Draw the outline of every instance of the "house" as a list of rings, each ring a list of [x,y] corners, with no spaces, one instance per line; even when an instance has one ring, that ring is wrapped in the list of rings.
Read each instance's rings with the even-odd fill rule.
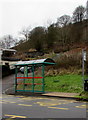
[[[25,56],[28,58],[35,58],[39,56],[43,56],[45,54],[41,51],[37,51],[36,49],[29,49],[29,51],[27,52],[25,52]]]
[[[14,69],[14,64],[18,61],[20,60],[13,57],[11,57],[15,54],[16,54],[17,51],[13,49],[6,49],[0,48],[0,65],[3,65],[1,66],[5,65],[9,67],[11,68],[9,69]]]

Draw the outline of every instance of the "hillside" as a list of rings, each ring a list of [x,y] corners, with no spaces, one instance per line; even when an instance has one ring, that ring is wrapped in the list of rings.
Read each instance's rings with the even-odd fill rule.
[[[30,34],[29,39],[30,40],[21,42],[15,47],[14,47],[17,51],[23,53],[23,52],[27,52],[32,48],[37,50],[38,51],[49,52],[54,51],[56,53],[67,51],[72,49],[80,47],[84,47],[87,46],[88,42],[88,20],[84,20],[83,22],[80,22],[68,25],[68,26],[61,28],[58,27],[54,25],[53,24],[48,27],[47,30],[43,31],[45,29],[42,27],[38,27],[31,31],[31,36]]]

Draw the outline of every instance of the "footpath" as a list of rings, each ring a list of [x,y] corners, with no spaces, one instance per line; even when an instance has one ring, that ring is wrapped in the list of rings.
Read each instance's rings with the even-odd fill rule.
[[[37,93],[23,92],[19,92],[15,93],[13,86],[12,88],[6,90],[4,93],[5,94],[12,95],[16,95],[14,94],[19,95],[23,95],[32,96],[30,95],[35,96],[39,96],[52,97],[65,98],[76,99],[76,95],[77,96],[80,94],[78,93],[71,93],[57,92],[49,92],[41,93]]]

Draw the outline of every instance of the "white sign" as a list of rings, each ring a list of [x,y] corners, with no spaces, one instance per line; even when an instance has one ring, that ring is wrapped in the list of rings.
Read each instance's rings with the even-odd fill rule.
[[[86,51],[84,51],[83,56],[83,60],[86,61]]]

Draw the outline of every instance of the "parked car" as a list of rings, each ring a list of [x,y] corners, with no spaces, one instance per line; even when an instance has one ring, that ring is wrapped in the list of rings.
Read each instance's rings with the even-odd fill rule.
[[[24,67],[21,67],[20,70],[21,73],[24,73]],[[31,68],[32,67],[28,67],[27,69],[29,74],[32,70],[31,69]]]

